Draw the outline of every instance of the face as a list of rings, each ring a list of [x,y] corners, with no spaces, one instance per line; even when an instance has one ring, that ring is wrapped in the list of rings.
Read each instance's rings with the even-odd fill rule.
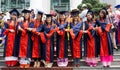
[[[25,16],[26,21],[27,20],[30,18],[30,13],[25,13],[24,18]]]
[[[73,16],[73,20],[76,21],[78,20],[78,16]]]
[[[60,20],[63,21],[65,20],[65,15],[60,15]]]
[[[41,14],[37,14],[37,19],[41,19],[42,17],[42,15]]]
[[[112,12],[112,7],[110,7],[106,10],[109,12]]]
[[[52,19],[51,17],[47,17],[46,19],[47,23],[51,23]]]
[[[117,9],[120,11],[120,8]]]
[[[102,19],[104,16],[103,12],[100,12],[99,15]]]
[[[17,18],[17,14],[12,14],[10,15],[13,20],[15,20]]]
[[[87,19],[90,20],[92,19],[92,15],[88,13],[87,15]]]

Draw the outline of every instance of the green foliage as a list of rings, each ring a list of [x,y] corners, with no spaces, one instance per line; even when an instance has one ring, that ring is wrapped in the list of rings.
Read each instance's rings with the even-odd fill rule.
[[[98,14],[100,9],[105,8],[106,8],[107,4],[105,3],[100,3],[100,1],[98,0],[83,0],[81,4],[78,5],[78,9],[81,10],[82,4],[86,4],[88,8],[88,9],[92,9],[96,15],[97,14]]]
[[[83,4],[90,3],[91,5],[95,5],[99,3],[99,0],[82,0],[82,2]]]
[[[94,7],[89,3],[84,3],[87,5],[88,9],[92,9]],[[81,10],[82,4],[79,4],[77,8]]]
[[[94,15],[98,15],[100,10],[101,9],[103,8],[92,8],[92,11],[96,14]]]

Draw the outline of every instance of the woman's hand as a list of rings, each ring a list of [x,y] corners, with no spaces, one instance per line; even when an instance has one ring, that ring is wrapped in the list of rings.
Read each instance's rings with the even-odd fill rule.
[[[63,29],[67,32],[69,32],[71,30],[67,29]]]
[[[8,30],[13,33],[16,31],[12,29]]]
[[[82,32],[84,33],[88,33],[88,31],[86,30],[84,31]]]
[[[19,26],[18,25],[18,30],[22,31],[21,30],[23,29]]]
[[[32,28],[27,28],[28,31],[32,31]]]

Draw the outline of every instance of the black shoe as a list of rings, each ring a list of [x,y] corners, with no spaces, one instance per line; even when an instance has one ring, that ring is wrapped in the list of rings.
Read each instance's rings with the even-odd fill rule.
[[[113,48],[117,51],[118,51],[118,48]]]
[[[107,68],[107,66],[104,66],[102,67]]]

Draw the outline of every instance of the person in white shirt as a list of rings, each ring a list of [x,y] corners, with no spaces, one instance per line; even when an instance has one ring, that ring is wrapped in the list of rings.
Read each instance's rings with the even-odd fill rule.
[[[82,19],[83,23],[84,22],[87,20],[86,15],[88,11],[87,5],[85,4],[83,4],[82,7],[82,11],[80,15]]]

